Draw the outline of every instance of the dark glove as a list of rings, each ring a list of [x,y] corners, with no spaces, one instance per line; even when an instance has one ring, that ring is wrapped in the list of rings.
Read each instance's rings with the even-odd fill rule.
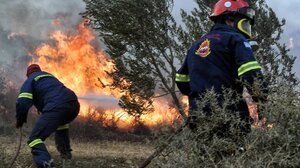
[[[19,128],[23,126],[24,122],[19,120],[17,120],[16,124],[16,128]]]
[[[188,116],[187,121],[186,120],[188,128],[192,130],[192,131],[196,131],[197,129],[197,117],[195,116]]]

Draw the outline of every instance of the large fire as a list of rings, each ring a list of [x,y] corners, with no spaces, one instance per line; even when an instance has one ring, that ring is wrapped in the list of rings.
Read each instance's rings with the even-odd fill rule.
[[[111,89],[105,86],[111,84],[112,78],[105,72],[113,72],[114,65],[101,49],[98,49],[97,45],[95,45],[95,34],[87,27],[85,25],[83,20],[79,25],[76,31],[53,31],[50,35],[51,42],[42,44],[34,53],[33,59],[32,63],[36,63],[40,65],[42,69],[54,75],[69,88],[76,92],[79,97],[83,97],[87,95],[91,95],[101,97],[108,97],[118,100],[124,93],[122,93],[117,89]],[[85,99],[81,99],[81,108],[80,115],[84,117],[89,116],[92,112],[95,119],[103,119],[106,124],[116,123],[119,128],[126,129],[130,128],[133,125],[134,119],[121,109],[117,105],[116,101],[108,103],[104,103],[100,101],[91,103],[91,101],[86,101]],[[141,116],[142,122],[147,126],[151,127],[163,123],[167,124],[172,122],[178,116],[176,110],[172,107],[169,106],[167,101],[161,99],[159,100],[154,100],[154,112]],[[62,23],[56,20],[52,23],[57,25]]]

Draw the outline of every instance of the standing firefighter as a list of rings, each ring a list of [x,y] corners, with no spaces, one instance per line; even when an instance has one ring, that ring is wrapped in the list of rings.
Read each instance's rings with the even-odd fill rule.
[[[40,167],[54,167],[53,160],[48,152],[44,143],[45,139],[51,135],[51,133],[55,132],[55,140],[57,149],[60,153],[62,158],[71,159],[71,149],[70,144],[68,124],[78,116],[80,106],[77,97],[74,92],[64,86],[59,80],[49,73],[43,71],[42,72],[38,64],[32,64],[27,69],[27,78],[22,87],[16,103],[16,127],[20,128],[27,120],[28,111],[33,104],[41,114],[34,127],[29,138],[28,145],[31,149],[34,162]]]
[[[261,71],[261,67],[254,56],[249,40],[251,37],[251,27],[254,23],[254,18],[255,14],[253,9],[249,7],[249,4],[243,0],[219,0],[215,5],[212,13],[210,19],[215,23],[210,32],[206,34],[193,44],[189,50],[182,66],[178,71],[176,75],[176,82],[179,89],[182,93],[189,96],[189,100],[190,110],[189,119],[193,120],[193,113],[197,108],[197,101],[201,101],[201,95],[205,94],[206,90],[214,89],[218,96],[220,95],[218,100],[222,102],[222,92],[225,88],[232,89],[237,93],[233,98],[237,98],[243,94],[243,84],[246,84],[247,88],[252,95],[255,101],[261,100],[265,100],[264,94],[253,95],[253,86],[255,79],[263,82],[263,76]],[[247,105],[244,100],[239,100],[239,102],[232,107],[231,111],[238,111],[242,121],[249,123],[242,127],[242,132],[249,132],[251,127],[249,113]],[[267,93],[266,85],[264,84],[259,90],[260,93]],[[210,114],[211,109],[208,104],[203,110],[206,114]],[[192,129],[196,127],[196,123],[191,123],[190,126]]]

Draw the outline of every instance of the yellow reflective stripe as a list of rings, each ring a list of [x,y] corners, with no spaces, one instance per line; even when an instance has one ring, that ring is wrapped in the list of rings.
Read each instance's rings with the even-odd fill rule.
[[[238,68],[238,76],[240,76],[245,73],[251,70],[257,69],[261,69],[261,67],[258,63],[257,61],[250,61],[252,62],[248,62],[242,65]]]
[[[58,130],[69,129],[69,124],[65,124],[65,125],[60,126],[56,129]]]
[[[33,99],[33,97],[32,93],[27,92],[23,92],[19,94],[18,98],[24,98]]]
[[[180,74],[176,73],[176,76],[175,81],[178,82],[189,82],[190,80],[189,75],[184,74]]]
[[[46,77],[53,77],[53,75],[49,74],[43,74],[45,75],[40,75],[34,78],[35,81],[37,81],[41,78]]]
[[[44,142],[40,139],[36,139],[34,140],[27,145],[31,148],[38,144],[40,144]]]

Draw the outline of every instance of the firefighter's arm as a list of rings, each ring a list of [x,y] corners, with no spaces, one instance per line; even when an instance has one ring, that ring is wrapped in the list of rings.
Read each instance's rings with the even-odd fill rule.
[[[260,102],[263,103],[267,100],[268,92],[268,87],[266,82],[261,71],[261,67],[257,61],[254,55],[250,44],[246,39],[241,36],[236,36],[233,41],[233,46],[230,46],[233,48],[236,65],[238,66],[238,72],[237,72],[239,77],[248,90],[251,95],[253,99],[256,103]]]
[[[27,117],[28,113],[29,110],[32,105],[32,101],[28,99],[25,99],[21,98],[23,99],[18,99],[16,105],[16,128],[22,127],[24,123],[28,122],[27,121]]]
[[[190,79],[188,73],[188,69],[187,58],[186,58],[181,68],[177,71],[175,81],[180,92],[185,95],[189,95],[190,91],[191,93],[190,87],[190,83],[189,85]]]
[[[265,102],[268,93],[267,84],[265,80],[261,71],[261,67],[260,65],[255,58],[252,51],[249,43],[247,42],[238,42],[236,46],[236,62],[238,66],[238,75],[242,81],[245,86],[246,86],[254,101],[256,102],[260,101],[261,102]]]
[[[33,104],[33,98],[31,82],[27,80],[23,85],[20,92],[18,96],[18,98],[16,102],[16,126],[17,128],[22,127],[23,124],[27,122],[27,118],[28,112],[30,108]]]
[[[181,93],[185,95],[189,95],[190,91],[191,92],[190,90],[189,79],[188,75],[184,74],[182,74],[176,73],[176,80],[175,78],[177,86]]]

